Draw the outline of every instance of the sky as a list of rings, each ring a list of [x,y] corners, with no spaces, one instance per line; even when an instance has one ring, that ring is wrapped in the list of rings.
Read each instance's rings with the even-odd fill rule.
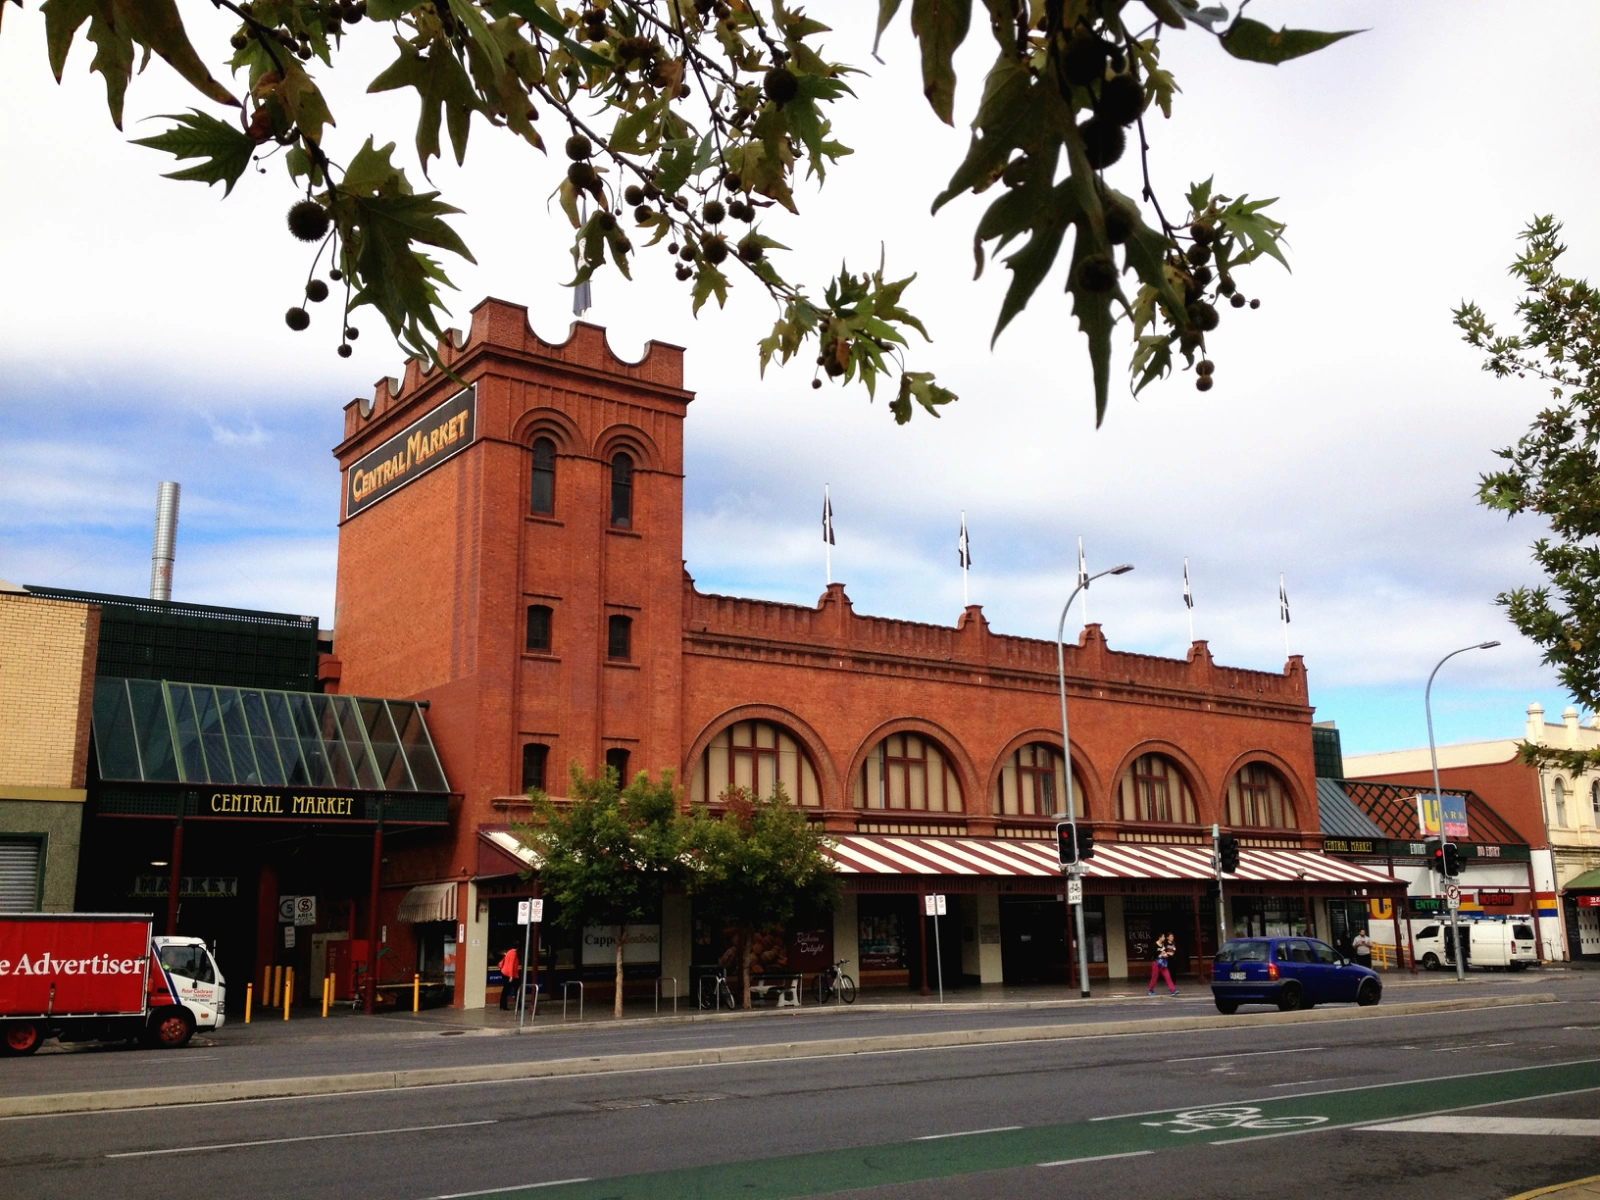
[[[626,359],[652,338],[686,346],[686,385],[697,393],[686,428],[685,558],[701,590],[812,604],[822,592],[821,489],[831,485],[837,541],[832,568],[861,613],[953,624],[963,604],[955,537],[964,510],[972,543],[971,597],[998,632],[1049,638],[1073,583],[1080,536],[1092,571],[1130,561],[1136,570],[1091,588],[1087,609],[1114,648],[1180,657],[1190,641],[1180,573],[1189,559],[1196,631],[1221,664],[1281,671],[1280,572],[1290,596],[1289,652],[1305,655],[1317,719],[1337,721],[1347,754],[1424,745],[1423,682],[1442,654],[1490,638],[1502,647],[1453,659],[1434,686],[1434,721],[1441,743],[1518,735],[1531,700],[1555,720],[1569,698],[1493,602],[1501,590],[1539,582],[1527,550],[1540,526],[1490,513],[1474,501],[1477,478],[1526,427],[1545,397],[1534,382],[1491,379],[1449,322],[1464,297],[1506,321],[1517,298],[1506,272],[1520,229],[1538,212],[1565,220],[1570,272],[1600,275],[1600,211],[1595,210],[1599,7],[1553,2],[1516,12],[1488,3],[1256,2],[1250,15],[1270,23],[1364,30],[1318,55],[1274,68],[1236,62],[1200,33],[1166,37],[1163,56],[1182,88],[1171,119],[1150,122],[1153,180],[1165,208],[1179,208],[1188,183],[1214,175],[1220,192],[1278,197],[1293,273],[1268,263],[1239,278],[1260,311],[1226,309],[1210,344],[1217,386],[1203,395],[1181,374],[1130,397],[1121,329],[1108,418],[1095,429],[1088,363],[1056,270],[991,350],[1005,270],[972,279],[971,229],[990,198],[964,198],[932,217],[928,207],[963,154],[992,42],[980,25],[959,54],[955,127],[942,126],[921,100],[917,50],[902,16],[872,61],[871,5],[814,0],[833,57],[860,67],[854,101],[835,107],[835,135],[856,152],[799,195],[802,216],[769,219],[788,272],[818,285],[842,263],[918,275],[905,299],[932,335],[906,357],[961,395],[942,417],[899,426],[859,388],[812,390],[810,362],[759,374],[755,345],[775,313],[750,285],[696,319],[664,253],[641,255],[634,284],[601,273],[588,314]],[[288,331],[281,314],[298,299],[310,257],[282,225],[294,191],[275,162],[233,191],[160,179],[171,159],[128,142],[160,127],[143,119],[203,103],[158,60],[129,87],[125,134],[113,129],[84,44],[74,50],[60,86],[49,75],[37,5],[7,10],[0,50],[0,155],[8,174],[0,240],[0,579],[144,595],[157,481],[183,483],[174,598],[332,617],[343,405],[402,369],[403,355],[370,312],[350,360],[336,358],[336,315],[319,309],[307,334]],[[564,166],[479,123],[462,170],[451,159],[430,168],[478,262],[448,261],[456,323],[486,294],[525,304],[539,335],[560,342],[571,320],[569,228],[549,198]],[[393,56],[386,32],[365,22],[348,41],[328,149],[345,158],[372,132],[422,186],[411,142],[416,110],[398,94],[365,95],[362,86]],[[196,44],[215,60],[232,30],[200,3],[183,6]],[[1129,155],[1107,178],[1136,195],[1136,160]]]

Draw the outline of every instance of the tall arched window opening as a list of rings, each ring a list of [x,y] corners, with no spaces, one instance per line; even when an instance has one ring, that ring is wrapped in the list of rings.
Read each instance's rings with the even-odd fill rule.
[[[1298,821],[1293,802],[1282,777],[1274,768],[1262,763],[1250,763],[1241,768],[1230,782],[1228,797],[1228,824],[1235,827],[1254,827],[1284,829],[1298,829]]]
[[[766,721],[740,721],[717,733],[701,756],[693,772],[690,793],[692,800],[704,803],[717,801],[732,787],[745,787],[759,798],[771,798],[780,784],[790,800],[804,807],[821,807],[821,798],[816,771],[803,747],[785,728]]]
[[[854,804],[857,808],[937,812],[962,812],[964,805],[959,779],[947,753],[932,740],[914,733],[890,734],[866,758],[856,780]]]
[[[619,451],[611,459],[611,526],[631,529],[633,521],[633,485],[634,461],[628,453]]]
[[[1030,743],[1016,750],[1007,760],[996,783],[994,809],[995,815],[1048,816],[1065,811],[1066,763],[1059,749],[1046,743]],[[1074,770],[1072,786],[1074,810],[1078,818],[1084,818],[1086,811],[1081,777]]]
[[[530,512],[540,515],[554,515],[556,448],[553,440],[547,437],[541,437],[534,440],[532,447],[532,461],[530,499]]]
[[[1552,789],[1554,804],[1554,824],[1561,827],[1567,826],[1566,784],[1562,779],[1558,778],[1553,781]]]
[[[1159,752],[1139,756],[1123,775],[1118,792],[1118,817],[1122,821],[1194,824],[1198,821],[1190,787],[1177,763]]]

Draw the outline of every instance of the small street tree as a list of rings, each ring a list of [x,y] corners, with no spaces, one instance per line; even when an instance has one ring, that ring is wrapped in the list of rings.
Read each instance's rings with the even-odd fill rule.
[[[629,923],[642,920],[654,910],[664,886],[678,873],[687,822],[680,812],[672,771],[663,771],[657,783],[642,771],[625,787],[620,787],[616,769],[607,767],[598,777],[587,777],[575,763],[571,768],[570,803],[558,804],[537,790],[529,794],[535,805],[531,822],[515,831],[538,859],[543,892],[558,905],[557,920],[563,927],[581,929],[586,922],[616,926],[614,1018],[622,1015],[625,946]]]
[[[1453,314],[1466,342],[1485,353],[1484,369],[1499,378],[1539,379],[1549,387],[1550,401],[1515,445],[1497,450],[1505,468],[1480,477],[1479,502],[1510,517],[1531,512],[1547,520],[1550,533],[1533,542],[1533,557],[1548,581],[1541,586],[1512,588],[1497,597],[1514,626],[1542,649],[1544,662],[1555,668],[1568,691],[1591,711],[1600,710],[1600,430],[1600,292],[1585,280],[1563,275],[1557,268],[1567,248],[1559,239],[1562,226],[1550,215],[1538,216],[1521,234],[1522,250],[1509,269],[1524,289],[1515,311],[1521,331],[1502,336],[1475,303],[1464,302]],[[1524,744],[1523,758],[1578,771],[1600,763],[1600,752],[1541,748]]]
[[[726,806],[720,815],[698,806],[690,819],[687,837],[690,893],[696,900],[697,912],[737,931],[742,1007],[749,1008],[754,935],[785,926],[800,910],[830,910],[836,905],[839,888],[837,873],[825,853],[827,840],[778,785],[773,796],[759,799],[746,787],[730,787],[720,798]]]

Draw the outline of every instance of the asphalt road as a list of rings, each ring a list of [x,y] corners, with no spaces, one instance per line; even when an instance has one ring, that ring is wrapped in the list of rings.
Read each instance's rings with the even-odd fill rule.
[[[1471,1116],[1600,1118],[1600,979],[1560,985],[1561,1003],[1437,1015],[796,1060],[283,1100],[0,1121],[0,1191],[7,1197],[168,1197],[192,1191],[220,1197],[392,1197],[407,1200],[486,1193],[550,1200],[849,1194],[879,1197],[1056,1197],[1080,1190],[1261,1198],[1299,1193],[1491,1200],[1600,1171],[1600,1136],[1381,1131],[1361,1127],[1471,1106]],[[91,1056],[97,1063],[154,1061],[137,1082],[176,1082],[220,1059],[203,1047],[191,1054]],[[532,1051],[543,1038],[455,1038],[506,1053]],[[854,1017],[821,1021],[823,1037],[863,1031]],[[772,1025],[742,1022],[734,1033],[746,1043]],[[723,1038],[727,1028],[690,1026],[682,1032]]]

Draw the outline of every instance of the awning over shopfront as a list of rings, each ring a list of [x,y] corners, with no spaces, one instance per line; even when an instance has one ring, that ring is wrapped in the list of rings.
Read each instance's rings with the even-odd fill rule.
[[[454,922],[457,918],[457,884],[450,882],[414,886],[402,900],[398,910],[397,920],[402,923],[421,923],[439,921]]]
[[[1589,891],[1600,891],[1600,869],[1596,869],[1584,873],[1568,881],[1564,886],[1563,890],[1568,892]]]
[[[1061,872],[1054,841],[1028,841],[1008,839],[849,835],[836,837],[829,855],[844,874],[878,874],[1043,877],[1060,878]],[[1338,860],[1307,850],[1243,848],[1238,872],[1224,877],[1230,881],[1404,886],[1385,872],[1360,863]],[[1213,879],[1211,853],[1208,847],[1116,843],[1096,845],[1094,857],[1085,864],[1085,875],[1092,879],[1164,879],[1206,881]]]
[[[479,860],[479,875],[501,875],[508,868],[515,872],[537,868],[539,861],[532,851],[514,835],[504,830],[487,830],[480,828],[479,837],[485,846],[498,853],[487,859],[480,851]]]

